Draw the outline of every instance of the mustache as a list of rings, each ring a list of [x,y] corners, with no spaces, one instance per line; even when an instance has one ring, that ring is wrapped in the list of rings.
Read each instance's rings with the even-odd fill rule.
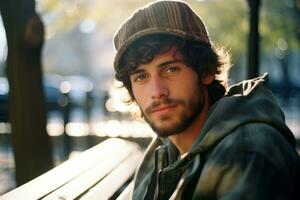
[[[153,110],[160,106],[165,105],[172,105],[176,104],[179,105],[183,105],[186,103],[182,100],[178,99],[173,99],[167,98],[165,99],[164,99],[157,101],[152,102],[145,110],[146,115],[147,114],[150,114]]]

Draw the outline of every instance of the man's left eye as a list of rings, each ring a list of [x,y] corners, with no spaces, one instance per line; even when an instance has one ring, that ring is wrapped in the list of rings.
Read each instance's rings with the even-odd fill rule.
[[[165,73],[169,73],[167,74],[173,73],[171,74],[176,73],[180,71],[180,68],[175,66],[174,67],[170,67],[166,69]]]

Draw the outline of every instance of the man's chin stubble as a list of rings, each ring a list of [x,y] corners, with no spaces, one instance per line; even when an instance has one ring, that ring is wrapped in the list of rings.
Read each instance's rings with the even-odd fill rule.
[[[176,135],[182,133],[189,125],[190,127],[191,122],[189,117],[182,117],[185,119],[178,119],[177,122],[168,122],[170,121],[172,117],[166,116],[167,117],[162,117],[160,122],[159,122],[160,124],[169,123],[166,127],[160,126],[151,121],[146,118],[145,119],[155,133],[159,136],[165,138],[172,135]]]

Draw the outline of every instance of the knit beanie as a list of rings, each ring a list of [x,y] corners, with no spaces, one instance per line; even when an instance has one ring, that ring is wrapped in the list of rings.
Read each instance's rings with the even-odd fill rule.
[[[144,36],[154,34],[166,34],[180,37],[186,39],[198,41],[206,43],[211,45],[207,30],[204,24],[199,15],[196,14],[188,4],[182,1],[177,1],[166,0],[162,1],[156,1],[149,4],[144,7],[138,9],[128,18],[123,22],[118,30],[114,36],[114,46],[117,52],[115,56],[114,67],[117,73],[120,69],[120,61],[123,55],[127,48],[129,48],[132,43],[138,39]]]

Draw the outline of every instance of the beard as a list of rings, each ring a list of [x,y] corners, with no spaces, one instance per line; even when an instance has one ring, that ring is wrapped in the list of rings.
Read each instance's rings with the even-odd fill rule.
[[[203,89],[199,89],[192,98],[188,99],[189,100],[175,99],[165,98],[159,101],[154,102],[147,108],[141,112],[146,122],[148,123],[155,133],[161,137],[167,137],[173,135],[179,134],[189,127],[197,118],[203,110],[205,103],[205,99]],[[151,118],[152,110],[161,105],[176,105],[175,109],[179,109],[178,113],[174,113],[174,115],[170,115],[160,116],[155,119]],[[180,106],[182,108],[176,108]]]

